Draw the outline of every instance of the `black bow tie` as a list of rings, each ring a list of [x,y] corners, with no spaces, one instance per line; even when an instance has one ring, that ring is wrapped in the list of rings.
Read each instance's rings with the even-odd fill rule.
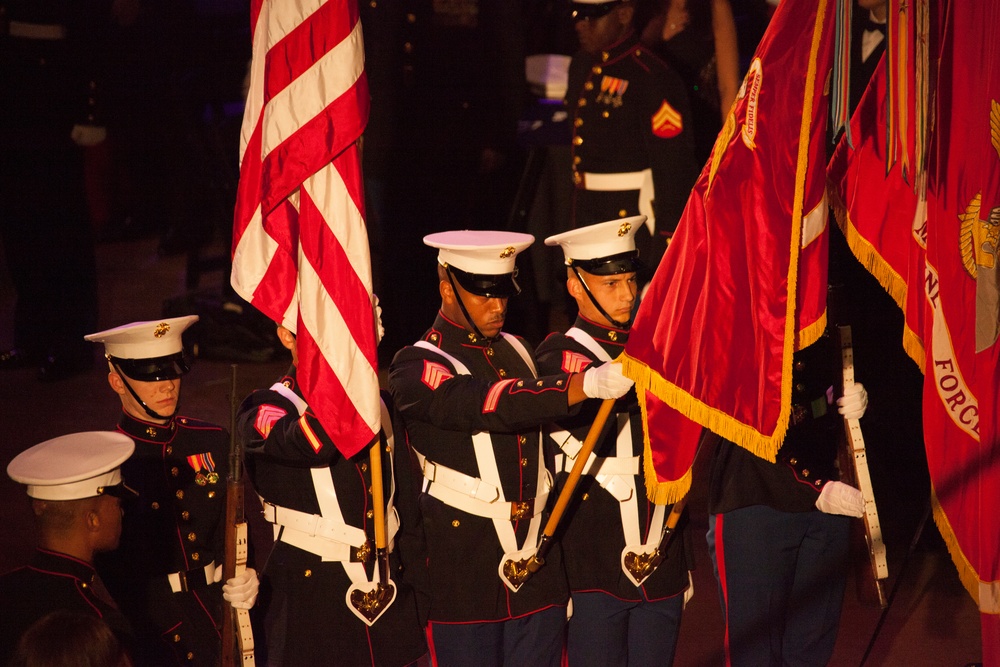
[[[872,32],[879,31],[884,37],[886,34],[886,23],[878,23],[874,21],[869,17],[866,21],[864,28],[864,32]]]

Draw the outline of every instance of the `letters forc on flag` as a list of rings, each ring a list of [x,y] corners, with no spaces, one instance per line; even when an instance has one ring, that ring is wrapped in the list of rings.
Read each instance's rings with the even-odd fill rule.
[[[250,89],[242,128],[240,177],[234,223],[232,284],[237,293],[269,317],[296,333],[298,357],[297,373],[301,391],[329,437],[346,457],[355,454],[377,437],[380,424],[375,328],[370,260],[364,216],[363,187],[357,142],[367,122],[369,99],[357,2],[314,0],[289,4],[278,0],[252,0],[253,52]]]
[[[634,379],[647,422],[646,477],[652,500],[673,503],[689,489],[691,465],[703,425],[768,460],[773,460],[789,423],[792,351],[816,340],[825,326],[827,243],[825,188],[826,74],[832,62],[833,12],[829,0],[783,0],[772,19],[713,152],[692,193],[677,230],[640,307],[626,348],[625,373]]]

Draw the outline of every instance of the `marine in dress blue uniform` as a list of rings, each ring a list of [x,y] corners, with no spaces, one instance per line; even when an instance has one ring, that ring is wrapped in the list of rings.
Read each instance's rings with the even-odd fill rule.
[[[566,102],[572,121],[572,176],[574,187],[572,227],[577,228],[612,219],[646,215],[646,228],[638,232],[636,242],[650,273],[641,277],[644,283],[650,277],[666,247],[666,239],[675,229],[697,175],[693,131],[691,127],[689,104],[683,81],[669,66],[640,44],[632,25],[634,9],[630,0],[579,0],[572,3],[573,17],[582,50],[573,56],[570,66]]]
[[[15,481],[25,484],[39,525],[40,541],[30,563],[0,577],[0,597],[5,607],[5,620],[0,626],[0,664],[7,665],[22,634],[37,621],[52,612],[60,610],[76,612],[101,619],[130,653],[134,648],[134,637],[128,622],[104,589],[93,566],[93,557],[97,551],[115,549],[121,530],[121,498],[134,495],[123,483],[120,466],[133,452],[135,446],[129,438],[113,432],[85,432],[58,437],[36,445],[15,457],[7,467],[8,475]]]
[[[838,351],[827,334],[811,346],[795,353],[793,364],[792,414],[787,434],[774,463],[757,457],[732,442],[721,440],[710,468],[708,548],[715,568],[727,631],[727,663],[734,665],[825,665],[829,660],[835,645],[847,575],[849,518],[863,516],[864,504],[860,491],[839,481],[835,453],[843,415],[860,418],[867,405],[867,392],[856,382],[856,393],[838,399],[839,409],[833,402],[833,384],[839,380]]]
[[[648,577],[628,564],[626,554],[649,554],[658,546],[670,505],[658,506],[648,502],[642,466],[644,442],[641,414],[634,389],[618,401],[602,438],[597,442],[559,534],[574,606],[568,627],[568,660],[570,665],[669,665],[673,659],[689,577],[683,537],[680,531],[670,542],[666,559]],[[562,247],[568,269],[567,288],[580,309],[572,329],[548,336],[538,348],[538,361],[541,373],[575,372],[615,360],[624,350],[636,302],[638,258],[633,236],[645,220],[640,216],[595,224],[549,237],[544,243]],[[548,428],[548,436],[561,453],[556,457],[558,482],[565,482],[599,407],[588,403],[578,414]]]
[[[415,589],[424,585],[422,539],[418,518],[406,513],[415,510],[416,491],[410,477],[411,466],[404,439],[393,437],[389,408],[383,403],[383,485],[390,546],[390,579],[396,595],[387,606],[371,607],[368,618],[351,601],[351,590],[369,591],[379,581],[375,556],[372,484],[369,449],[348,459],[339,451],[310,409],[300,390],[294,367],[269,389],[255,391],[240,405],[237,430],[244,442],[248,477],[262,500],[265,519],[274,526],[275,543],[262,574],[263,648],[265,664],[294,666],[326,664],[400,666],[416,661],[427,652]],[[294,333],[279,326],[279,338],[296,356]]]
[[[182,332],[199,318],[192,316],[134,323],[86,336],[89,341],[103,343],[110,368],[109,384],[122,399],[123,410],[117,429],[135,440],[136,451],[121,467],[140,497],[126,511],[119,550],[100,556],[97,569],[135,629],[139,642],[138,665],[216,665],[221,645],[222,592],[221,577],[225,529],[226,485],[229,457],[229,435],[219,426],[176,414],[181,376],[190,369],[183,355]],[[248,578],[257,580],[251,569]]]
[[[606,396],[580,374],[537,375],[532,349],[524,340],[502,332],[508,298],[517,292],[514,258],[534,241],[529,234],[486,231],[432,233],[423,242],[438,249],[438,273],[442,307],[433,324],[420,341],[397,352],[390,369],[389,385],[409,441],[419,461],[424,477],[421,508],[427,545],[431,603],[429,618],[432,649],[439,665],[558,665],[561,659],[568,592],[558,544],[552,549],[543,568],[525,580],[514,565],[534,554],[552,485],[550,471],[546,468],[540,425],[572,414],[585,398]],[[615,385],[611,392],[621,396],[630,385],[618,368],[606,368],[607,376],[591,375]]]
[[[840,482],[836,464],[838,443],[844,425],[832,400],[841,379],[840,351],[826,332],[817,342],[793,356],[791,420],[775,463],[762,460],[732,442],[721,440],[711,464],[709,484],[709,550],[715,570],[727,631],[727,661],[733,665],[827,665],[835,647],[848,572],[850,516],[862,516],[861,493]],[[831,230],[828,302],[831,322],[840,317],[859,323],[858,313],[837,311],[845,283],[858,295],[866,289],[882,294],[882,289],[867,282],[872,277],[855,261],[839,231]],[[849,107],[853,110],[885,47],[881,33],[863,34],[865,12],[854,11]],[[847,498],[838,512],[820,497],[824,496]],[[868,397],[862,386],[860,414],[864,412]],[[851,514],[852,503],[861,508]]]

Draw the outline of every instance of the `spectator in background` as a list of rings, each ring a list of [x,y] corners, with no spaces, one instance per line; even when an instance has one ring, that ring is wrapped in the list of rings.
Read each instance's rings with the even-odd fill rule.
[[[739,58],[736,26],[729,0],[660,0],[655,14],[647,21],[636,21],[642,27],[642,41],[669,64],[683,79],[691,106],[697,163],[700,167],[706,162],[725,117],[736,97],[740,83]]]
[[[679,219],[697,175],[691,112],[683,81],[671,68],[641,45],[634,27],[635,6],[631,0],[578,0],[572,4],[575,25],[581,49],[571,60],[566,104],[573,119],[573,153],[571,177],[575,186],[572,228],[619,218],[646,215],[646,222],[635,238],[645,270],[639,276],[640,287],[648,282],[666,248],[666,244]]]
[[[383,259],[385,269],[383,298],[388,339],[383,346],[388,354],[421,335],[425,304],[435,301],[433,260],[419,240],[428,233],[445,229],[504,228],[522,167],[516,141],[517,123],[528,93],[524,75],[524,29],[520,3],[509,0],[393,0],[362,14],[378,14],[382,8],[393,26],[378,26],[377,37],[391,53],[374,61],[392,67],[391,75],[373,73],[373,104],[393,108],[387,202],[385,228],[393,231]],[[376,109],[375,121],[385,117]],[[366,170],[374,166],[366,156]]]
[[[95,251],[84,191],[83,148],[101,143],[106,135],[98,104],[103,85],[98,59],[98,38],[109,19],[106,6],[96,1],[10,0],[0,10],[0,61],[3,73],[0,77],[0,204],[0,236],[16,297],[13,346],[0,352],[0,370],[37,367],[39,380],[54,381],[85,371],[93,366],[93,354],[81,337],[96,324],[98,301]]]

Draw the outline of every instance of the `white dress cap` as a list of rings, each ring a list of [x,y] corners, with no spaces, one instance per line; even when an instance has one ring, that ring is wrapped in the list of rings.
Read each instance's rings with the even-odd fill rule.
[[[16,456],[7,467],[8,476],[15,481],[27,485],[27,494],[35,499],[61,501],[81,499],[101,495],[105,488],[115,487],[122,482],[119,466],[132,455],[135,445],[131,438],[119,432],[91,431],[70,434],[51,439],[35,445]]]
[[[181,353],[183,349],[182,333],[200,318],[195,315],[149,321],[136,322],[84,336],[85,340],[104,344],[106,353],[111,356],[122,359],[151,359]]]
[[[530,246],[535,239],[531,234],[501,231],[463,230],[436,233],[424,237],[423,241],[426,245],[439,249],[438,260],[441,265],[451,266],[471,274],[490,275],[510,274],[514,272],[516,255]]]
[[[641,215],[602,222],[547,237],[544,242],[547,246],[562,246],[567,266],[574,262],[607,258],[636,250],[634,238],[636,232],[645,222],[646,216]]]

